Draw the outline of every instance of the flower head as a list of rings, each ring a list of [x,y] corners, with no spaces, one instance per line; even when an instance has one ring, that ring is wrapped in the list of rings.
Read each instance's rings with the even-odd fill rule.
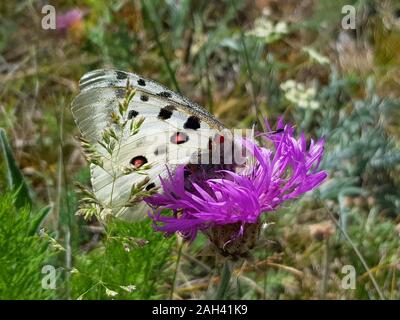
[[[285,21],[280,21],[274,24],[267,16],[263,16],[256,19],[254,24],[255,24],[254,28],[246,33],[249,36],[253,36],[264,39],[266,43],[271,43],[276,41],[280,39],[285,35],[289,33],[288,26]]]
[[[57,20],[56,25],[57,29],[63,30],[67,30],[75,24],[81,22],[84,14],[82,10],[78,9],[72,9],[58,16],[57,15]]]
[[[319,108],[319,103],[316,99],[317,92],[315,87],[310,87],[306,88],[304,84],[296,82],[293,80],[289,80],[281,84],[281,88],[284,92],[285,98],[292,103],[304,109],[310,109],[315,110]]]
[[[237,253],[241,254],[253,245],[254,239],[258,234],[261,214],[274,210],[285,201],[295,198],[317,187],[327,176],[326,172],[317,170],[323,155],[324,139],[314,142],[312,139],[308,149],[304,133],[297,140],[294,136],[294,127],[285,123],[280,119],[277,125],[277,129],[274,133],[266,120],[266,125],[268,132],[257,134],[265,146],[261,146],[251,139],[240,138],[236,143],[241,145],[249,155],[244,165],[219,168],[199,165],[194,173],[190,166],[179,166],[174,173],[169,172],[169,179],[161,179],[163,192],[146,199],[147,203],[154,207],[174,210],[174,216],[165,216],[159,208],[150,215],[154,222],[156,230],[169,234],[178,232],[188,239],[194,239],[199,231],[203,231],[218,248],[229,254]],[[265,147],[269,143],[271,147]]]

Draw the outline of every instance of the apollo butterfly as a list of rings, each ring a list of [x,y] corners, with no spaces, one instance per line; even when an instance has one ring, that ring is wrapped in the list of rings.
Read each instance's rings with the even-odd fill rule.
[[[97,146],[103,132],[112,125],[110,115],[118,109],[120,101],[125,96],[128,84],[135,90],[135,94],[127,107],[127,119],[134,122],[139,116],[144,118],[139,133],[133,136],[124,137],[118,152],[113,155],[114,161],[120,165],[121,169],[128,164],[138,169],[146,164],[151,164],[150,169],[146,172],[149,178],[147,182],[146,190],[160,185],[159,178],[167,175],[168,170],[179,164],[189,164],[198,160],[201,153],[210,153],[210,141],[218,141],[224,143],[223,133],[225,126],[204,108],[173,91],[154,81],[132,73],[122,71],[101,69],[89,72],[82,77],[79,84],[80,94],[73,100],[71,109],[75,120],[84,138]],[[112,203],[120,217],[132,220],[146,215],[146,210],[141,210],[121,207],[129,196],[131,186],[143,179],[143,175],[133,172],[127,175],[120,174],[114,182],[109,172],[111,167],[106,158],[103,169],[91,163],[91,179],[93,192],[100,201]]]

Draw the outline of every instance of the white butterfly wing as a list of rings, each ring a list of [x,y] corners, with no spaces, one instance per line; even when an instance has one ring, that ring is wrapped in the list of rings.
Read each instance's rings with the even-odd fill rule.
[[[129,121],[134,121],[138,117],[145,117],[138,134],[131,136],[127,135],[122,138],[118,153],[114,155],[113,159],[105,160],[103,168],[91,164],[91,180],[94,193],[99,200],[106,204],[110,204],[114,214],[129,220],[139,219],[147,214],[145,208],[130,208],[122,206],[129,198],[132,185],[141,182],[144,178],[143,174],[134,172],[127,175],[119,174],[117,180],[110,172],[117,166],[117,170],[122,170],[136,159],[143,159],[152,166],[145,174],[150,178],[146,188],[151,188],[159,185],[159,176],[167,176],[167,164],[171,171],[178,164],[185,164],[197,158],[198,153],[208,150],[209,141],[215,131],[223,130],[224,126],[203,108],[176,93],[153,81],[132,73],[113,70],[97,70],[85,74],[80,81],[80,93],[72,103],[72,112],[82,135],[101,150],[98,142],[102,136],[102,132],[111,126],[111,113],[118,111],[119,103],[125,97],[128,80],[130,86],[137,90],[129,104],[127,114]]]

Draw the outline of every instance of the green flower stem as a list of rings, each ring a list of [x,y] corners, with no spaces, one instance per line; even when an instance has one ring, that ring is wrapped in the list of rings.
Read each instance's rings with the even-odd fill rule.
[[[177,258],[175,268],[173,277],[171,290],[170,293],[170,300],[173,300],[174,292],[175,291],[176,279],[178,271],[180,261],[182,253],[183,247],[184,242],[182,240],[181,243],[179,245]]]
[[[231,270],[228,261],[225,261],[222,270],[220,277],[220,283],[215,296],[215,300],[224,300],[228,289],[231,276]]]

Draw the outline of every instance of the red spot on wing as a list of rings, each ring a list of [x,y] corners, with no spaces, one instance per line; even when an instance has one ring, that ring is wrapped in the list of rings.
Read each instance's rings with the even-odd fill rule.
[[[138,159],[134,161],[133,165],[137,168],[141,167],[144,163],[144,161],[140,159]]]
[[[143,156],[137,156],[133,158],[132,158],[130,162],[135,168],[139,168],[148,162],[146,158]]]
[[[177,144],[181,144],[187,142],[189,139],[188,135],[186,133],[180,132],[176,132],[171,138],[171,143]]]

